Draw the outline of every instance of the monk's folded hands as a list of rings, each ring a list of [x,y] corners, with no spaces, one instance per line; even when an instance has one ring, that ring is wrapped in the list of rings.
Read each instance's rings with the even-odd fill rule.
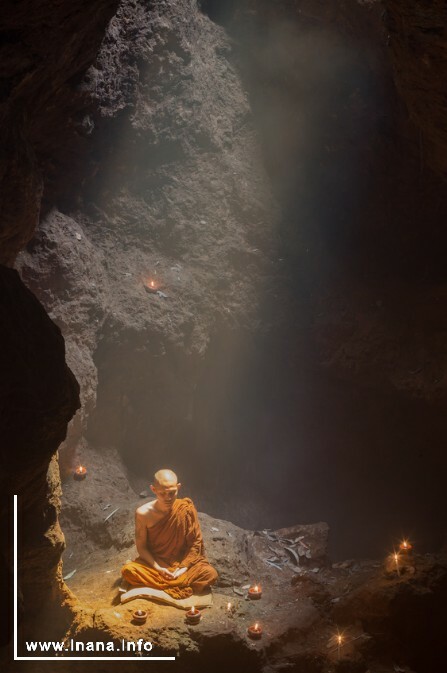
[[[155,560],[153,566],[155,570],[156,570],[160,573],[163,578],[168,580],[177,577],[176,572],[171,572],[169,569],[159,565]]]

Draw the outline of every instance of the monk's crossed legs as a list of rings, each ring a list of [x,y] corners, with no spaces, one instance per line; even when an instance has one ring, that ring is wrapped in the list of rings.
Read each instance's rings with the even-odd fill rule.
[[[184,598],[188,597],[194,593],[200,593],[217,580],[218,574],[216,570],[206,561],[202,560],[197,563],[192,565],[185,573],[178,578],[171,580],[165,580],[157,570],[149,566],[138,558],[136,560],[126,563],[121,570],[123,578],[135,587],[149,587],[165,591],[174,598]]]

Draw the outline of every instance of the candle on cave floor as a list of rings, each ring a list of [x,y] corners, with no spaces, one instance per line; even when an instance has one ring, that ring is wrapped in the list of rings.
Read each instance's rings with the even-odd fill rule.
[[[400,544],[399,546],[399,550],[404,553],[409,554],[413,550],[413,546],[408,540],[404,539]]]
[[[87,474],[87,470],[84,466],[80,465],[75,469],[74,474],[74,478],[77,480],[84,480]]]
[[[260,599],[262,595],[262,591],[261,587],[257,584],[249,588],[248,595],[250,599],[255,600]]]
[[[253,639],[260,639],[262,635],[262,629],[259,624],[257,622],[253,625],[248,627],[247,632],[249,637]]]
[[[147,611],[143,610],[137,610],[132,613],[132,617],[135,622],[141,624],[145,623],[147,618]]]
[[[155,281],[152,279],[145,283],[144,286],[146,290],[147,291],[151,293],[156,293],[159,289],[159,284]]]
[[[234,613],[234,605],[230,602],[229,601],[226,605],[225,611],[228,622],[227,622],[229,626],[230,623],[230,621],[233,617]]]
[[[201,619],[201,614],[200,610],[199,610],[193,606],[190,610],[186,612],[186,619],[187,623],[192,624],[198,624]]]

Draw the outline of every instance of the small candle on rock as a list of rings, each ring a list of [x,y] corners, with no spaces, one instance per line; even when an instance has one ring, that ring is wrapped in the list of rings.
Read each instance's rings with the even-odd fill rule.
[[[253,639],[260,639],[262,635],[262,629],[259,624],[260,623],[256,623],[253,625],[248,627],[247,632],[249,637]]]
[[[186,619],[187,623],[192,624],[198,624],[201,619],[201,612],[193,606],[190,610],[186,612]]]
[[[235,607],[233,603],[232,602],[228,602],[225,609],[226,615],[228,619],[233,618],[234,616],[235,611]]]
[[[143,610],[137,610],[132,613],[132,617],[135,622],[141,624],[145,623],[147,618],[147,611]]]
[[[147,292],[151,293],[155,293],[158,291],[159,287],[157,283],[152,279],[153,280],[148,281],[144,286]]]
[[[80,465],[75,469],[74,474],[74,479],[79,480],[84,480],[87,474],[87,470],[84,466]]]
[[[404,539],[400,544],[399,547],[400,551],[407,554],[411,553],[413,546],[408,540]]]
[[[249,588],[248,595],[250,599],[255,600],[260,599],[262,595],[262,591],[261,587],[257,584]]]

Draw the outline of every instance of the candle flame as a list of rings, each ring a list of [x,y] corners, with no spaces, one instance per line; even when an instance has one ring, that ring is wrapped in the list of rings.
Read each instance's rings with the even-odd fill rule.
[[[394,553],[394,559],[397,565],[399,558],[399,557],[397,553]]]
[[[261,591],[260,590],[259,584],[258,586],[257,583],[254,587],[254,591],[257,592]]]
[[[194,605],[191,609],[191,613],[194,614],[195,614],[196,611]]]
[[[227,605],[227,609],[228,611],[231,610],[232,605],[231,602],[228,602]]]
[[[344,637],[340,634],[338,634],[337,639],[339,645],[342,644],[343,638]]]
[[[83,466],[81,464],[77,469],[76,471],[80,473],[84,473],[86,470],[87,469]]]
[[[254,630],[257,630],[255,631],[259,630],[259,623],[255,623],[254,628]]]

